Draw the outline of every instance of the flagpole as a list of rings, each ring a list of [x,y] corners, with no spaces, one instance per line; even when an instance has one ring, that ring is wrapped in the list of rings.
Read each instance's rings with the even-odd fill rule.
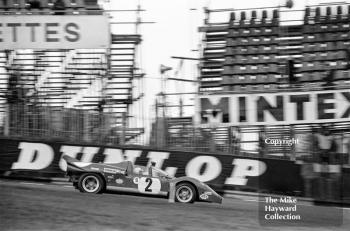
[[[160,66],[161,82],[161,91],[162,97],[161,95],[162,100],[163,114],[163,118],[165,118],[166,114],[166,97],[165,93],[166,89],[166,82],[165,73],[168,71],[172,70],[172,68],[161,64]]]

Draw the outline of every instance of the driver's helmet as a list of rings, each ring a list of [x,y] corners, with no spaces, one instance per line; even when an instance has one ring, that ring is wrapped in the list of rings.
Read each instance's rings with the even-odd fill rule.
[[[135,167],[134,169],[134,173],[137,174],[141,174],[142,170],[140,167]]]

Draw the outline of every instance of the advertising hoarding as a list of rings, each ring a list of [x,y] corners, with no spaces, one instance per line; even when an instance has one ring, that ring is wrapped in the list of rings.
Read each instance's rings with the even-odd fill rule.
[[[196,103],[197,107],[195,119],[196,124],[204,126],[212,124],[221,125],[273,125],[294,124],[315,123],[346,122],[350,121],[350,90],[346,89],[344,90],[314,91],[306,92],[291,92],[251,94],[212,95],[204,95],[199,97]]]
[[[64,15],[60,16],[52,15],[2,15],[0,23],[0,48],[3,49],[83,49],[93,49],[108,48],[110,43],[110,32],[108,19],[106,15]]]

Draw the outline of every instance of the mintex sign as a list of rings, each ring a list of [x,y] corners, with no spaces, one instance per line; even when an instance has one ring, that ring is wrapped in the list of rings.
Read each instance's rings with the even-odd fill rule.
[[[320,123],[327,122],[350,121],[350,90],[335,90],[331,91],[297,92],[279,93],[245,94],[199,96],[197,103],[196,123],[202,125],[220,124],[227,125],[240,125],[244,124],[255,125],[288,124],[308,123],[312,122]]]
[[[93,49],[108,48],[110,41],[110,36],[108,18],[104,15],[65,15],[61,16],[49,15],[41,16],[35,15],[11,15],[7,16],[2,14],[0,24],[0,48],[5,49],[70,49],[89,48]]]

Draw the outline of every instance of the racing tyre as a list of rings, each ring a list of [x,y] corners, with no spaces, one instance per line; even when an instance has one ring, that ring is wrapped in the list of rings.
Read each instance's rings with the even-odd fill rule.
[[[177,202],[184,203],[192,203],[195,201],[196,197],[196,191],[194,187],[191,184],[187,183],[181,183],[176,186],[175,194],[175,198]]]
[[[81,192],[90,193],[94,193],[96,194],[101,192],[104,187],[104,182],[101,176],[97,174],[91,173],[85,173],[87,174],[83,174],[79,179],[78,184],[78,188]]]

